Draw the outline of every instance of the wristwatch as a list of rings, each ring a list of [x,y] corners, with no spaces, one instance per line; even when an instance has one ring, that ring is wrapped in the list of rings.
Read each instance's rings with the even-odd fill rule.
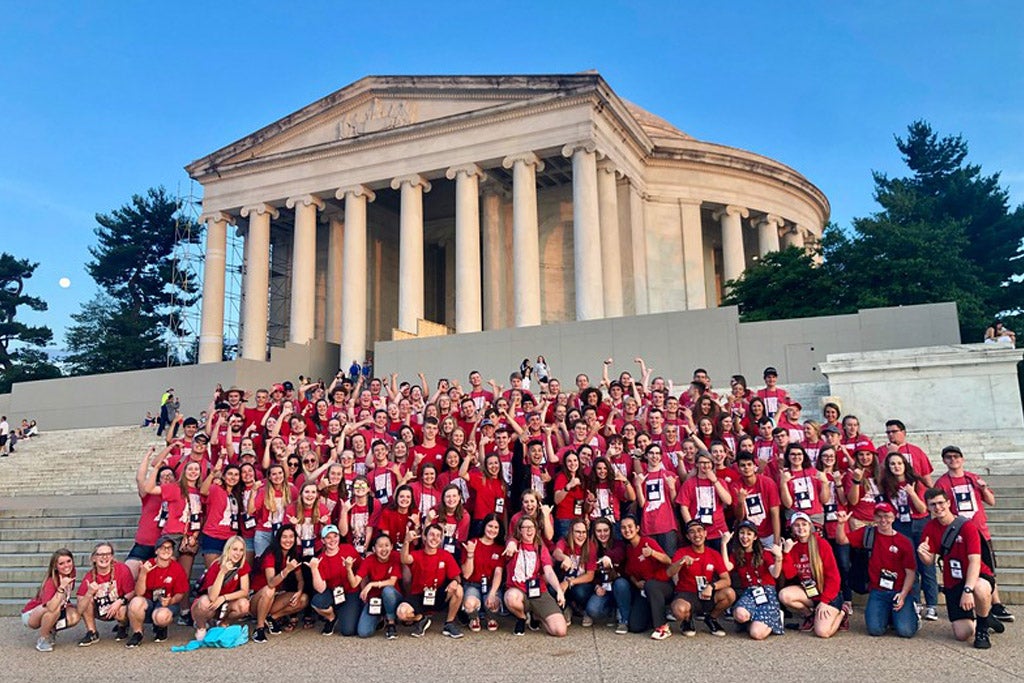
[[[965,586],[963,590],[964,593],[969,594],[973,594],[974,590],[974,588],[973,587]]]

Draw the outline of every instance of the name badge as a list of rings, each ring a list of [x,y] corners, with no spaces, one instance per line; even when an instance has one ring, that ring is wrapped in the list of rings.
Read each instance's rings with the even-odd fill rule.
[[[443,549],[448,552],[454,554],[456,549],[455,542],[455,538],[446,535],[443,539]]]
[[[756,586],[751,589],[751,593],[753,598],[756,605],[763,605],[768,603],[768,599],[765,590],[764,586]]]
[[[246,516],[244,526],[247,529],[254,529],[256,526],[256,519],[251,516]]]
[[[274,522],[271,526],[273,532],[277,532],[282,526],[282,523],[278,522]]]
[[[526,581],[527,591],[527,597],[531,599],[535,599],[541,596],[540,580],[537,578],[533,578]]]
[[[192,514],[190,517],[190,530],[197,531],[201,529],[201,522],[199,514]]]
[[[500,514],[504,514],[505,502],[504,498],[496,498],[494,504],[494,509],[495,513]]]
[[[948,561],[950,572],[951,577],[958,580],[963,580],[963,570],[962,565],[960,561],[955,559],[951,559]]]
[[[970,491],[954,492],[957,508],[960,513],[967,512],[974,512],[975,508]]]
[[[601,517],[604,517],[610,519],[614,519],[614,513],[613,508],[610,507],[600,508],[600,513]]]
[[[760,516],[764,514],[764,510],[760,495],[754,495],[746,497],[746,506],[748,515],[753,516]]]
[[[487,577],[482,577],[480,585],[481,587],[481,594],[486,597],[488,593],[488,582]]]
[[[815,598],[821,595],[814,580],[809,578],[801,581],[801,584],[808,598]]]
[[[342,586],[338,586],[333,589],[333,599],[335,605],[340,605],[344,603],[346,599],[346,595]]]
[[[903,522],[907,522],[911,521],[910,509],[909,505],[900,505],[898,508],[899,521]]]
[[[429,607],[433,607],[436,603],[436,588],[425,588],[423,596],[423,605]]]
[[[378,616],[382,614],[382,599],[379,597],[373,597],[369,599],[368,610],[368,614],[375,616]]]
[[[379,500],[383,503],[388,503],[388,493],[386,488],[382,488],[375,491],[375,498]]]
[[[303,539],[302,541],[303,557],[310,557],[314,555],[314,543],[313,539]]]
[[[583,509],[583,504],[581,500],[577,500],[574,505],[574,515],[578,517],[582,515]]]
[[[879,587],[883,590],[895,590],[895,583],[897,576],[895,572],[885,569],[880,570],[879,583]]]
[[[823,509],[825,517],[825,521],[837,521],[838,517],[837,512],[839,507],[835,504],[830,503],[824,505]]]
[[[645,489],[648,502],[661,502],[663,499],[660,481],[646,483]]]
[[[713,508],[698,508],[698,516],[701,523],[707,526],[713,523]]]
[[[812,505],[810,499],[808,491],[796,492],[796,497],[797,507],[801,509],[809,509]]]
[[[696,576],[695,579],[697,590],[699,592],[703,592],[707,586],[707,579],[702,576]]]
[[[163,502],[157,521],[158,528],[164,528],[167,522],[169,514],[167,504]]]

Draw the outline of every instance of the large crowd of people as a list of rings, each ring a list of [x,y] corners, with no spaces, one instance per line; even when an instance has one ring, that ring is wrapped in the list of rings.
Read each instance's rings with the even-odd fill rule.
[[[756,390],[737,374],[720,393],[702,368],[681,391],[635,358],[639,373],[611,376],[613,359],[606,359],[598,382],[581,373],[565,387],[542,359],[511,374],[506,386],[470,371],[466,383],[420,375],[416,384],[342,372],[331,382],[283,383],[255,390],[217,388],[204,422],[175,413],[165,426],[166,446],[143,454],[135,476],[142,507],[134,546],[122,562],[107,541],[99,540],[83,577],[68,550],[55,551],[37,595],[24,607],[23,623],[38,632],[37,650],[52,651],[55,632],[85,623],[79,647],[98,642],[102,625],[130,649],[143,645],[146,624],[159,643],[176,622],[201,641],[211,626],[250,622],[252,642],[263,645],[282,632],[302,627],[357,638],[424,637],[431,628],[452,639],[509,627],[518,637],[530,630],[563,637],[572,623],[587,629],[600,622],[621,634],[726,636],[722,621],[757,641],[795,629],[826,639],[848,628],[854,591],[868,596],[863,613],[868,634],[913,637],[923,622],[939,620],[937,564],[954,637],[984,649],[1014,616],[999,602],[993,550],[984,512],[996,499],[984,479],[964,469],[964,454],[955,445],[943,448],[941,473],[922,450],[907,441],[907,427],[895,418],[886,423],[886,443],[877,446],[835,402],[824,405],[821,421],[807,420],[769,366]],[[196,556],[205,570],[191,583]]]

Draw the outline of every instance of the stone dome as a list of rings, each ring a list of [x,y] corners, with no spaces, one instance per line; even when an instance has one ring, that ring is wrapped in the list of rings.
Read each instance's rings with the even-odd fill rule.
[[[656,144],[663,141],[693,140],[694,138],[674,126],[666,120],[627,100],[622,99],[629,112]]]

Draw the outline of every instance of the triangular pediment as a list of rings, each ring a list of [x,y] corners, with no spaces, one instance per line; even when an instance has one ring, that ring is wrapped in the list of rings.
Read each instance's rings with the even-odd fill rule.
[[[555,96],[570,96],[597,89],[604,83],[599,74],[589,73],[549,76],[437,76],[367,77],[273,123],[268,126],[189,165],[187,169],[194,178],[213,169],[346,142],[452,118],[486,112],[513,105],[545,100]]]

